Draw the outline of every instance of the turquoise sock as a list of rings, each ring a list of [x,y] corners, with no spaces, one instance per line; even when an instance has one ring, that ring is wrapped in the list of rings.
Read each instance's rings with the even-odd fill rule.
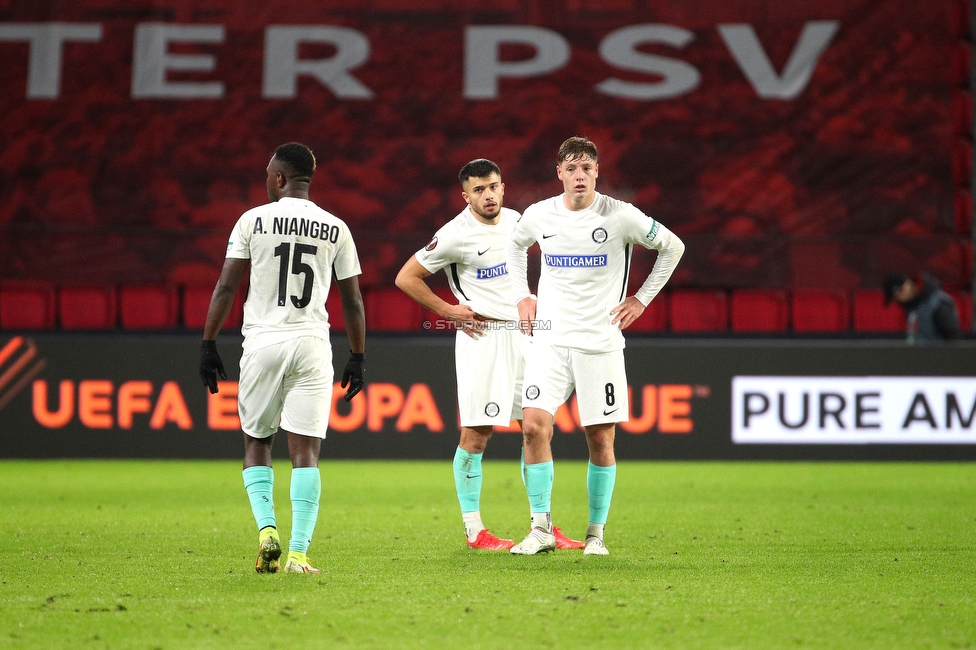
[[[290,491],[292,506],[292,529],[289,550],[303,553],[307,552],[313,534],[317,519],[321,489],[321,480],[318,466],[306,468],[293,468],[292,473]]]
[[[526,464],[524,470],[526,488],[530,505],[530,513],[551,512],[551,496],[554,479],[554,468],[552,460],[546,462],[534,464]]]
[[[524,486],[526,483],[525,461],[524,458],[524,446],[521,451],[520,458],[520,473]]]
[[[268,526],[276,526],[273,497],[274,474],[272,467],[259,465],[244,469],[242,473],[245,487],[257,525],[258,530]]]
[[[462,513],[476,512],[480,510],[480,497],[483,479],[482,472],[482,453],[473,454],[458,446],[454,459],[453,466],[457,494]]]
[[[606,523],[614,489],[616,470],[616,465],[606,466],[596,466],[591,461],[588,465],[587,483],[589,506],[589,521],[593,523],[602,524]]]

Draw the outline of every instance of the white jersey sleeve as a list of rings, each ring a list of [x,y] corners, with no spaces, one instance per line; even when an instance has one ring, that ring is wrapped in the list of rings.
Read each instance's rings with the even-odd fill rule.
[[[233,229],[227,245],[226,258],[243,259],[250,259],[250,238],[254,228],[255,219],[260,217],[252,213],[258,209],[246,211],[238,220]]]
[[[336,280],[344,280],[356,276],[361,275],[362,272],[358,256],[358,252],[350,230],[345,222],[339,221],[339,233],[333,265],[333,270]]]
[[[533,231],[532,224],[534,220],[530,213],[532,206],[514,223],[506,245],[506,260],[508,265],[514,301],[516,305],[524,299],[532,295],[528,282],[528,273],[527,250],[536,240],[536,236]]]
[[[467,305],[476,313],[485,317],[498,320],[517,320],[517,310],[511,292],[505,255],[505,245],[511,225],[520,216],[517,212],[503,207],[497,223],[486,224],[476,219],[467,208],[439,229],[428,245],[414,255],[424,268],[433,273],[443,269],[447,275],[450,288],[460,304]]]
[[[634,296],[646,307],[655,298],[671,276],[684,252],[684,244],[676,235],[659,222],[648,216],[631,204],[623,202],[618,213],[625,241],[658,251],[658,256],[650,273]]]
[[[451,265],[461,262],[461,249],[464,239],[463,234],[459,233],[456,223],[452,220],[440,228],[425,247],[416,252],[415,256],[418,262],[428,271],[433,274]]]

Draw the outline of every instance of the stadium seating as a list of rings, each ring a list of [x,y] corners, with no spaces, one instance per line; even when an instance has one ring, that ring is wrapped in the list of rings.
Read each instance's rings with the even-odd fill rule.
[[[968,43],[957,42],[950,50],[950,64],[949,69],[950,81],[952,85],[962,89],[968,86],[969,81],[971,58],[971,51]],[[960,116],[954,116],[953,121],[956,125],[957,131],[960,124],[964,124],[965,115]]]
[[[799,289],[792,293],[792,313],[793,331],[800,333],[839,333],[849,331],[850,327],[850,307],[847,292],[840,290]]]
[[[0,287],[0,330],[41,330],[53,328],[55,324],[56,306],[55,287],[41,283],[17,282],[5,282]]]
[[[971,128],[973,115],[973,100],[968,90],[961,88],[954,88],[951,93],[950,104],[953,133],[960,136],[968,136]]]
[[[950,281],[946,286],[953,287],[964,288],[970,285],[973,274],[973,244],[969,241],[964,241],[959,244],[958,249],[960,257],[958,268],[959,273],[957,282],[953,283]]]
[[[955,215],[954,219],[955,231],[960,234],[966,234],[970,233],[971,225],[971,218],[973,206],[972,194],[969,190],[962,188],[957,188],[955,196],[954,209]]]
[[[957,187],[967,187],[969,183],[972,164],[972,144],[965,136],[958,136],[954,142],[951,157],[952,167],[952,175],[954,183]]]
[[[116,328],[117,319],[116,291],[114,287],[96,286],[61,286],[59,293],[59,308],[61,325],[63,330],[107,330]]]
[[[783,332],[788,329],[789,313],[789,305],[786,292],[777,290],[740,289],[733,291],[731,298],[731,330],[738,333],[773,332]]]
[[[964,39],[968,38],[970,31],[970,22],[971,6],[969,0],[950,0],[948,9],[948,23],[950,32],[955,38]]]
[[[670,306],[671,328],[672,332],[724,332],[728,330],[729,311],[727,294],[721,290],[703,290],[677,289],[670,292]]]
[[[183,290],[182,302],[183,306],[182,310],[183,324],[187,329],[198,330],[202,331],[205,325],[206,318],[214,287],[194,286],[185,286]],[[221,331],[232,330],[239,330],[242,324],[243,316],[243,303],[246,296],[246,287],[240,287],[235,298],[231,311],[224,323]]]
[[[827,289],[736,289],[729,292],[719,289],[673,289],[662,292],[629,329],[628,333],[674,332],[679,333],[790,333],[903,333],[906,321],[902,310],[895,305],[885,306],[880,288],[848,291]],[[0,330],[49,330],[58,327],[63,330],[112,330],[118,327],[135,330],[167,330],[179,327],[202,332],[213,290],[212,286],[187,286],[183,287],[132,285],[118,287],[67,285],[60,287],[29,281],[0,282]],[[421,333],[438,330],[439,316],[419,305],[396,287],[374,287],[363,291],[368,331],[379,332]],[[958,304],[964,337],[969,333],[973,312],[970,294],[949,288],[949,292]],[[331,329],[336,332],[346,332],[338,289],[333,287],[327,300]],[[246,286],[240,288],[222,330],[239,330],[242,324]],[[432,286],[433,292],[448,302],[457,303],[448,286]]]
[[[208,288],[200,286],[186,286],[183,288],[182,303],[182,311],[183,325],[189,329],[203,329],[211,298],[213,291],[213,287]]]
[[[122,286],[119,295],[120,304],[119,309],[120,323],[124,329],[167,329],[175,327],[178,321],[179,303],[179,296],[176,288],[168,286],[134,285]]]
[[[665,293],[661,293],[648,305],[643,313],[626,331],[629,333],[652,332],[662,332],[667,330],[668,322],[668,295]]]
[[[869,333],[894,332],[904,332],[906,325],[905,311],[895,303],[885,306],[884,301],[883,291],[879,289],[861,289],[854,292],[853,305],[853,325],[855,331]]]
[[[392,287],[378,287],[370,289],[365,293],[366,322],[369,330],[383,332],[400,332],[421,330],[423,308],[397,287]]]

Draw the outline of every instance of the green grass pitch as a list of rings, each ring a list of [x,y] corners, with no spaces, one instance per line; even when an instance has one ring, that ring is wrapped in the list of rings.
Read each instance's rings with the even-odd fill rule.
[[[321,576],[257,575],[253,569],[257,535],[240,476],[240,462],[62,461],[0,461],[3,537],[0,553],[0,647],[9,648],[484,648],[962,648],[976,645],[976,465],[947,463],[717,463],[621,462],[607,534],[610,557],[585,557],[578,550],[533,557],[470,550],[464,544],[449,460],[438,462],[322,462],[322,505],[309,556],[323,572]],[[528,530],[528,508],[516,461],[486,461],[482,513],[495,534],[520,539]],[[586,522],[585,462],[557,460],[553,521],[573,537],[583,535]],[[283,540],[289,534],[288,462],[276,461],[276,501]]]

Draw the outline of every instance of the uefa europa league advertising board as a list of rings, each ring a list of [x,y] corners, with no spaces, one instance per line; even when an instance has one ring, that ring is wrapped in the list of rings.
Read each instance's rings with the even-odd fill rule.
[[[967,374],[976,366],[976,344],[968,341],[937,347],[910,347],[899,341],[749,341],[633,338],[625,351],[629,385],[630,419],[618,425],[615,448],[620,459],[976,459],[976,379]],[[237,458],[242,448],[236,400],[240,337],[222,336],[218,343],[229,376],[211,396],[197,377],[199,337],[191,335],[35,335],[10,335],[0,340],[0,434],[7,457],[104,457]],[[335,389],[329,432],[323,447],[323,458],[451,458],[458,441],[453,334],[435,333],[420,337],[374,337],[367,342],[366,389],[349,404],[341,399],[342,391]],[[553,448],[557,458],[586,458],[586,445],[573,398],[555,413]],[[488,456],[517,459],[522,441],[516,421],[496,429]],[[347,343],[341,336],[332,339],[335,349],[345,351]]]

